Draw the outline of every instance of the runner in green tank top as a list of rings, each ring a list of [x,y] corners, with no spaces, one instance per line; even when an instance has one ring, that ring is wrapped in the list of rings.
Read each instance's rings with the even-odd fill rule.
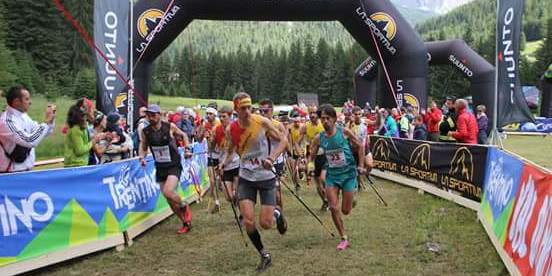
[[[323,148],[327,159],[325,185],[326,183],[326,194],[328,199],[333,220],[341,236],[341,240],[336,249],[343,250],[347,248],[349,243],[338,207],[339,197],[339,190],[342,190],[343,198],[342,200],[341,211],[344,215],[348,215],[351,210],[354,197],[353,191],[356,186],[357,176],[357,169],[360,174],[365,174],[364,161],[364,146],[362,143],[351,130],[340,126],[336,126],[337,117],[335,109],[330,105],[322,105],[320,108],[320,117],[324,127],[324,131],[312,141],[311,149],[315,152],[319,147]],[[358,148],[359,161],[358,168],[354,160],[352,151],[349,143]]]

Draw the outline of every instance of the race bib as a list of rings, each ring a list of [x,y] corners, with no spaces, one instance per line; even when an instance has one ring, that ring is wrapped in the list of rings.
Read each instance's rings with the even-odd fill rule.
[[[155,162],[160,163],[167,163],[171,162],[171,159],[169,147],[168,145],[164,146],[153,146],[151,147]]]
[[[328,150],[325,152],[328,163],[329,168],[335,168],[344,167],[346,164],[345,155],[343,149],[336,149],[334,150]]]
[[[242,163],[242,167],[249,169],[256,169],[261,167],[262,165],[262,151],[258,151],[252,152],[245,155],[244,155]]]

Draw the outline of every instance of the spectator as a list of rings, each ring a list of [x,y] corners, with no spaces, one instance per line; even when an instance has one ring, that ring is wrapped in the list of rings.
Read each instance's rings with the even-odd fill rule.
[[[134,155],[138,155],[138,149],[141,139],[142,130],[150,124],[147,120],[146,116],[145,111],[147,108],[144,106],[139,108],[139,118],[134,129],[135,130],[133,134],[132,133],[133,149]]]
[[[478,125],[475,117],[472,113],[468,112],[468,103],[465,99],[461,99],[456,101],[456,107],[458,114],[458,118],[456,123],[457,131],[451,131],[448,135],[455,138],[458,142],[462,143],[473,144],[477,144],[478,129]]]
[[[127,142],[127,137],[119,125],[120,117],[119,113],[114,112],[110,112],[107,117],[107,121],[106,132],[110,132],[114,137],[112,138],[110,146],[106,150],[106,154],[110,157],[105,162],[114,161],[124,159],[129,157],[129,148]]]
[[[64,144],[64,167],[71,167],[84,166],[88,164],[90,151],[93,147],[102,138],[102,134],[98,134],[92,137],[89,137],[87,120],[86,120],[88,113],[88,109],[82,108],[82,105],[79,106],[79,101],[77,104],[70,107],[67,118],[68,132]]]
[[[408,117],[406,113],[406,108],[403,107],[401,108],[402,116],[399,114],[399,122],[398,122],[400,127],[399,130],[399,136],[402,138],[408,138],[408,134],[410,125]]]
[[[428,108],[427,112],[424,116],[424,122],[427,124],[428,138],[429,141],[439,141],[439,122],[441,121],[442,117],[442,112],[437,106],[436,102],[432,100],[431,105],[431,106],[432,107]]]
[[[53,132],[54,126],[56,106],[50,105],[46,108],[45,113],[44,122],[40,124],[30,118],[27,113],[32,103],[29,91],[21,86],[16,86],[9,89],[6,94],[7,104],[7,108],[0,117],[0,173],[27,171],[34,167],[35,159],[35,149],[44,138]]]
[[[101,157],[103,156],[108,143],[106,139],[102,139],[93,146],[90,152],[88,165],[96,165],[101,163]],[[107,121],[106,117],[101,111],[95,111],[95,118],[92,129],[89,133],[92,135],[103,133],[106,127]]]
[[[423,121],[422,117],[419,115],[418,115],[414,117],[413,124],[414,128],[413,139],[417,140],[421,140],[423,141],[427,140],[427,133],[428,135],[427,129]]]
[[[456,131],[457,127],[456,125],[457,117],[455,107],[456,98],[453,96],[448,96],[444,106],[445,114],[442,119],[439,125],[439,133],[440,131],[439,141],[444,142],[456,142],[455,138],[449,135],[452,132]]]
[[[392,108],[391,111],[392,118],[394,119],[397,124],[399,123],[401,118],[401,114],[400,114],[398,109],[396,108]]]
[[[477,115],[478,134],[477,137],[478,144],[487,144],[488,124],[488,118],[486,114],[486,109],[485,105],[478,105],[476,109]]]
[[[181,119],[180,121],[177,125],[187,136],[188,137],[188,141],[192,142],[193,140],[193,135],[194,125],[193,120],[190,116],[190,112],[188,109],[184,109],[182,113]]]
[[[386,137],[399,137],[398,128],[397,124],[395,120],[392,116],[391,114],[391,110],[387,109],[382,109],[381,114],[383,118],[382,119],[382,129],[380,130],[382,134]]]

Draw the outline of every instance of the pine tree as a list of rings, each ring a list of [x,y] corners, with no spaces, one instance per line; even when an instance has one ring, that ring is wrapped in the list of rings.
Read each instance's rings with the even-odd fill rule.
[[[74,92],[75,90],[74,98],[80,98],[84,97],[89,98],[94,98],[96,91],[96,79],[95,70],[88,68],[82,68],[76,76],[74,86]]]
[[[539,75],[539,76],[543,74],[548,67],[552,62],[552,15],[547,19],[546,34],[544,41],[542,45],[539,49],[536,54],[537,61],[535,63],[535,67],[534,72]]]
[[[88,44],[72,26],[67,25],[67,28],[71,28],[68,32],[70,47],[71,48],[70,65],[69,70],[78,72],[78,68],[87,67],[93,67],[93,52]],[[93,0],[65,0],[64,5],[74,18],[81,26],[87,34],[91,37],[93,36]]]
[[[319,94],[319,102],[324,103],[336,103],[337,99],[336,97],[338,93],[337,89],[337,72],[333,58],[333,55],[330,55],[327,60],[324,69],[322,73],[322,81],[318,88]]]

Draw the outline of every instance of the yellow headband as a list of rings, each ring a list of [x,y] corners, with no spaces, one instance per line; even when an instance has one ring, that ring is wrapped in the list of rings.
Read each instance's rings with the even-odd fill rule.
[[[246,98],[240,99],[235,100],[234,103],[235,109],[239,109],[239,108],[248,106],[252,106],[252,102],[251,98],[247,97]]]

